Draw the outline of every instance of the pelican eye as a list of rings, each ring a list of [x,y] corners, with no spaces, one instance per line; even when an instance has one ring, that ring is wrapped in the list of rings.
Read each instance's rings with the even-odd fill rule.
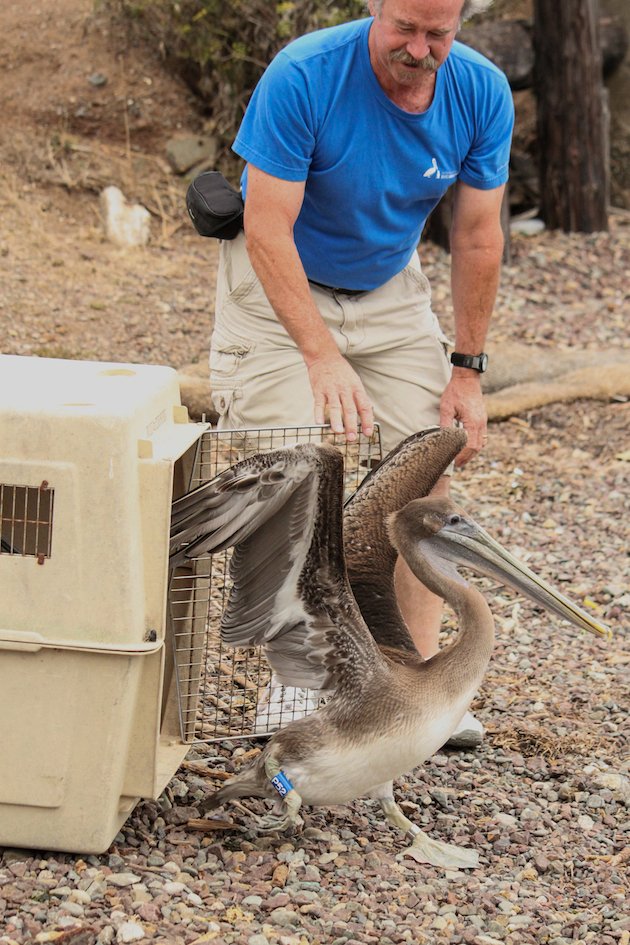
[[[447,524],[452,526],[460,524],[462,520],[462,516],[456,513],[453,513],[448,516]]]

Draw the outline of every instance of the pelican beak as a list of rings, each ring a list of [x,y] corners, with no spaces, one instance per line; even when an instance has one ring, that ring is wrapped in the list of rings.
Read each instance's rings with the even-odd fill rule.
[[[493,578],[525,595],[536,603],[581,628],[610,639],[612,635],[611,630],[575,604],[536,574],[504,548],[478,525],[468,518],[462,518],[458,523],[445,525],[432,539],[439,547],[440,554],[457,564],[469,567],[477,572]]]

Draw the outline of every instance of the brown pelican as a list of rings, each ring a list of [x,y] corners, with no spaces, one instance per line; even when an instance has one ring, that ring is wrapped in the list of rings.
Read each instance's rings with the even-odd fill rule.
[[[240,463],[173,503],[171,562],[173,568],[196,556],[234,546],[231,567],[233,589],[221,623],[223,641],[235,645],[263,644],[274,672],[284,684],[335,691],[320,710],[277,731],[250,767],[232,778],[203,804],[206,811],[240,796],[277,797],[279,813],[262,818],[263,830],[284,829],[301,823],[300,805],[336,805],[366,796],[378,799],[387,818],[413,841],[407,852],[419,861],[450,868],[477,866],[478,853],[433,840],[407,818],[393,799],[393,780],[419,765],[441,747],[456,727],[481,682],[492,651],[494,635],[493,617],[481,593],[462,578],[455,565],[466,566],[510,585],[581,628],[608,635],[608,630],[523,566],[450,500],[413,496],[425,490],[462,447],[462,433],[444,429],[411,438],[389,457],[357,493],[355,512],[347,516],[349,536],[345,554],[342,533],[343,460],[333,446],[302,445],[255,456]],[[396,554],[401,554],[420,580],[454,607],[460,628],[456,641],[425,662],[414,649],[394,601],[390,578]],[[418,472],[414,458],[433,452],[433,471]],[[347,556],[357,598],[365,600],[366,612],[362,615],[346,573]],[[359,523],[356,509],[369,517],[374,505],[377,525]],[[398,476],[400,492],[392,496],[392,485]],[[372,558],[382,562],[369,575]]]

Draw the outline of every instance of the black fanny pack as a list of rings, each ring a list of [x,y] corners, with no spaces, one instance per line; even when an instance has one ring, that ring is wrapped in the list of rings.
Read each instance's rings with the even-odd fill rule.
[[[244,204],[240,193],[217,171],[210,171],[199,174],[188,187],[186,198],[188,212],[197,231],[201,236],[229,240],[234,239],[243,228],[243,216]]]

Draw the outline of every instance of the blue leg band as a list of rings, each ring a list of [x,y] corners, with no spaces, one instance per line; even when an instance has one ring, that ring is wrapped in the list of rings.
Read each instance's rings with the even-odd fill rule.
[[[281,797],[286,796],[294,787],[282,770],[270,780],[272,785]]]

